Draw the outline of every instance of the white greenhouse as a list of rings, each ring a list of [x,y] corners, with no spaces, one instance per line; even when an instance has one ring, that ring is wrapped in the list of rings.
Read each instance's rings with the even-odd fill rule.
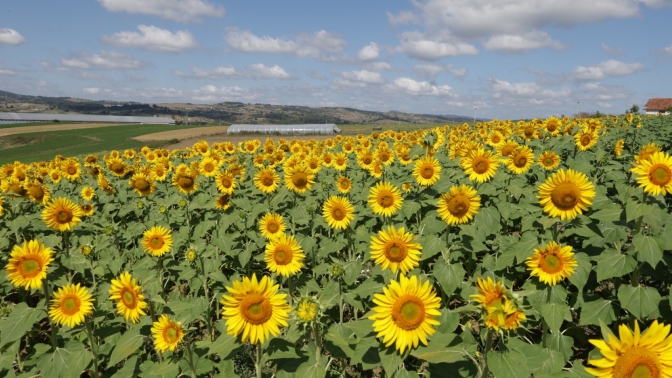
[[[333,134],[340,133],[341,131],[336,124],[305,124],[283,125],[232,124],[227,130],[227,134],[276,134],[285,135],[308,134]]]
[[[62,114],[40,113],[10,113],[0,112],[0,122],[5,123],[38,122],[51,122],[55,121],[62,122],[108,123],[150,124],[176,124],[172,118],[166,117],[117,116],[99,115],[73,114]]]

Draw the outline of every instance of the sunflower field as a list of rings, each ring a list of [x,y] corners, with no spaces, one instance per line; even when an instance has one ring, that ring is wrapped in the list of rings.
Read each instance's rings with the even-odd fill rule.
[[[192,148],[171,151],[146,148],[75,158],[57,156],[49,162],[5,164],[0,170],[0,376],[41,377],[396,377],[564,378],[577,377],[672,377],[672,294],[672,117],[628,115],[595,119],[550,118],[527,121],[494,121],[405,132],[386,131],[369,135],[339,136],[323,141],[252,140],[238,144],[197,142]]]

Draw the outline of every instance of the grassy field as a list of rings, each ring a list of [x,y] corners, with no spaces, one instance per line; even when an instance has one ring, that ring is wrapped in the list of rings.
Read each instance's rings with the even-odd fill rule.
[[[36,142],[17,147],[0,150],[0,165],[17,160],[26,163],[53,159],[55,155],[74,156],[100,152],[115,149],[119,150],[142,147],[145,143],[130,139],[137,136],[151,133],[170,128],[186,129],[200,126],[135,125],[105,127],[77,130],[68,130],[39,133],[18,134],[3,138],[19,138],[28,142],[36,140]]]

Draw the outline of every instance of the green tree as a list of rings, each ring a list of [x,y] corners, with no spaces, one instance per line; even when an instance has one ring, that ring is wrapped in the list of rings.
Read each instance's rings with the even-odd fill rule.
[[[639,112],[640,109],[638,105],[634,104],[633,104],[631,108],[628,110],[632,113],[639,113]]]

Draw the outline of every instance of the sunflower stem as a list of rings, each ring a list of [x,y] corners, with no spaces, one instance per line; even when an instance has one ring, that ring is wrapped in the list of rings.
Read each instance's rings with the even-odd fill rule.
[[[199,258],[201,266],[201,270],[203,274],[203,282],[205,295],[207,306],[206,310],[207,324],[211,340],[214,341],[214,334],[210,314],[210,302],[208,286],[208,281],[207,276],[205,272],[203,260],[200,256]]]
[[[483,355],[483,365],[482,365],[480,378],[487,378],[489,374],[489,369],[487,361],[487,355],[491,348],[492,348],[493,340],[493,333],[492,329],[489,328],[487,332],[486,339],[485,349]]]
[[[558,242],[559,234],[559,226],[560,222],[558,221],[559,222],[555,222],[552,232],[553,234],[553,240],[556,242]]]
[[[186,348],[188,355],[188,363],[191,370],[191,376],[192,378],[196,378],[197,377],[193,360],[193,353],[191,347],[191,343],[186,343]]]
[[[96,378],[99,377],[98,356],[98,346],[93,334],[93,332],[90,319],[85,319],[85,324],[88,338],[91,345],[91,351],[93,356],[94,368],[93,376]]]
[[[287,277],[288,287],[288,292],[289,290],[288,300],[290,307],[293,306],[293,286],[292,277],[291,275]]]
[[[343,324],[343,303],[342,286],[342,282],[340,278],[337,278],[338,282],[339,294],[339,324]]]
[[[320,333],[320,326],[318,322],[314,322],[313,325],[313,330],[316,346],[316,364],[318,365],[320,364],[320,360],[322,348],[322,337]]]
[[[261,343],[258,343],[256,349],[256,359],[255,363],[256,375],[257,378],[261,378],[262,376],[262,365],[261,367],[262,359],[262,347]]]
[[[49,299],[50,297],[49,292],[48,281],[46,277],[44,278],[43,285],[44,293],[45,297],[45,301],[47,316],[49,320],[51,331],[51,340],[53,349],[56,350],[57,346],[57,335],[55,326],[49,313]]]
[[[642,228],[643,219],[643,215],[638,218],[636,223],[635,234],[639,234],[641,232]],[[648,193],[646,192],[643,193],[642,203],[646,205],[648,197]]]

